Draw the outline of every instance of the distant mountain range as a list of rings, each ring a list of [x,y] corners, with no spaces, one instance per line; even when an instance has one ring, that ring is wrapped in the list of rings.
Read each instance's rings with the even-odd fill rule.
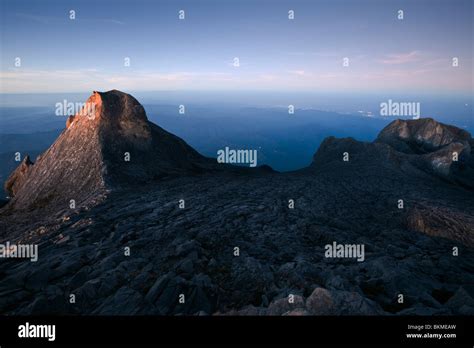
[[[0,261],[0,312],[10,314],[193,314],[275,315],[474,314],[474,141],[467,131],[426,118],[394,121],[382,130],[374,142],[361,142],[351,138],[328,137],[322,142],[309,167],[293,172],[279,173],[266,166],[250,168],[232,166],[201,155],[184,141],[148,120],[143,106],[131,95],[115,90],[107,92],[94,92],[85,104],[94,106],[94,114],[69,116],[66,127],[50,148],[35,159],[26,156],[6,181],[5,188],[11,199],[0,211],[0,237],[2,242],[39,245],[38,262],[8,258]],[[69,302],[72,293],[77,300]]]

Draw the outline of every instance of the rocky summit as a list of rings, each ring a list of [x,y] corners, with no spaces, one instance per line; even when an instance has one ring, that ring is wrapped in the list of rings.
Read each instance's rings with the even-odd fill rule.
[[[73,199],[77,205],[87,204],[96,199],[99,194],[128,183],[138,183],[170,175],[175,176],[213,167],[214,163],[200,155],[183,141],[154,124],[148,121],[144,108],[135,98],[119,91],[114,90],[104,93],[94,92],[78,115],[72,115],[68,118],[65,129],[52,146],[33,163],[28,158],[11,174],[6,183],[6,190],[12,198],[11,205],[19,209],[35,209],[39,206],[51,208],[63,205]]]
[[[180,139],[147,120],[144,108],[132,96],[115,90],[104,93],[94,92],[81,113],[69,117],[66,128],[51,147],[36,159],[25,158],[5,183],[11,199],[0,211],[0,312],[12,315],[42,314],[167,315],[474,315],[474,172],[473,139],[468,132],[430,119],[396,120],[383,129],[374,142],[361,142],[351,138],[326,138],[316,152],[311,166],[294,172],[278,173],[268,167],[246,168],[230,166],[202,156]],[[37,246],[37,260],[28,259],[28,246]]]

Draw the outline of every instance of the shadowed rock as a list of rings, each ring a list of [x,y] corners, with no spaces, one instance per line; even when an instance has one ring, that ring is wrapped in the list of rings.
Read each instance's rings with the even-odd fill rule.
[[[397,151],[410,155],[418,155],[410,158],[413,164],[425,170],[449,179],[458,180],[469,186],[474,187],[474,163],[472,153],[473,140],[469,132],[456,127],[438,122],[430,118],[414,120],[397,120],[391,123],[381,131],[376,140],[376,143],[384,143],[389,145]]]
[[[25,181],[28,177],[28,172],[30,168],[33,164],[30,159],[28,155],[26,155],[22,162],[14,171],[9,177],[5,183],[5,189],[9,196],[11,197],[15,196],[19,189],[23,186]]]

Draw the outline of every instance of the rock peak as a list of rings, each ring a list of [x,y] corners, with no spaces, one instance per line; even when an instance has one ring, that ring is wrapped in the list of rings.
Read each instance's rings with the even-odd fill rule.
[[[200,171],[204,168],[212,167],[210,160],[200,155],[182,140],[149,121],[142,105],[132,96],[117,90],[104,92],[95,91],[87,100],[83,109],[75,115],[68,118],[65,129],[50,148],[41,155],[34,164],[27,158],[12,174],[7,181],[7,190],[13,198],[10,205],[23,208],[40,204],[46,206],[65,206],[73,198],[76,203],[89,201],[101,193],[133,183],[143,182],[167,176],[173,176]]]
[[[329,162],[332,171],[336,167],[345,168],[339,160],[345,152],[350,160],[349,164],[355,164],[364,166],[379,165],[392,166],[394,170],[401,166],[410,172],[417,168],[425,172],[439,176],[467,187],[474,188],[474,156],[472,152],[474,141],[469,132],[451,125],[447,125],[430,118],[424,118],[413,120],[395,120],[385,127],[379,134],[376,140],[372,143],[357,141],[351,138],[337,139],[333,137],[326,138],[321,144],[313,159],[312,167],[325,168]],[[409,164],[408,167],[402,164]]]
[[[468,143],[472,139],[470,133],[454,126],[444,124],[431,118],[421,118],[416,120],[399,120],[394,121],[385,127],[378,135],[376,142],[384,143],[388,144],[400,152],[409,153],[416,153],[421,154],[435,151],[454,142]]]

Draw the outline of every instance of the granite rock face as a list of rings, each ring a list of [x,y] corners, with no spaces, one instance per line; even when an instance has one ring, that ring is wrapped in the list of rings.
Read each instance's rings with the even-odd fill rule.
[[[154,178],[187,174],[215,166],[214,162],[200,155],[183,141],[154,124],[148,121],[144,108],[134,97],[116,90],[106,92],[94,92],[77,115],[68,117],[66,128],[51,147],[36,159],[34,164],[25,160],[7,181],[6,188],[13,198],[10,205],[18,209],[28,209],[39,205],[57,208],[67,206],[72,198],[77,205],[90,203],[98,194],[127,184],[144,182]]]
[[[15,196],[20,188],[23,186],[25,181],[28,176],[28,172],[33,164],[31,161],[29,156],[25,156],[22,162],[14,171],[10,176],[5,183],[5,189],[8,194],[11,197]]]
[[[382,130],[375,142],[388,144],[392,148],[399,152],[415,156],[410,156],[413,164],[425,170],[436,174],[442,177],[459,181],[473,188],[474,178],[474,157],[472,154],[474,142],[469,132],[463,130],[453,126],[440,123],[430,118],[414,120],[398,120],[393,122]]]
[[[470,133],[456,127],[438,122],[430,118],[425,118],[416,120],[397,120],[391,123],[381,131],[377,139],[378,142],[383,142],[388,144],[396,150],[401,152],[422,154],[436,151],[446,146],[457,142],[467,144],[472,140]]]
[[[181,140],[148,121],[143,109],[133,97],[117,91],[93,94],[89,100],[100,105],[94,120],[76,114],[55,143],[32,164],[26,159],[12,175],[8,185],[14,198],[0,210],[0,242],[36,244],[39,250],[38,261],[8,258],[0,259],[0,312],[5,314],[246,315],[417,315],[474,315],[474,202],[471,159],[472,139],[467,132],[431,120],[395,121],[384,129],[375,143],[329,137],[321,145],[308,168],[289,173],[277,173],[268,168],[245,169],[219,165],[200,155]],[[364,245],[364,261],[349,257],[326,257],[327,246],[334,244]],[[431,156],[446,159],[448,171],[431,170]],[[452,151],[460,151],[462,161],[447,161]],[[82,203],[71,209],[68,204],[72,196]],[[130,161],[123,161],[124,152],[130,152]],[[75,294],[76,303],[69,303],[70,294]],[[400,294],[405,298],[401,304],[398,300]]]

